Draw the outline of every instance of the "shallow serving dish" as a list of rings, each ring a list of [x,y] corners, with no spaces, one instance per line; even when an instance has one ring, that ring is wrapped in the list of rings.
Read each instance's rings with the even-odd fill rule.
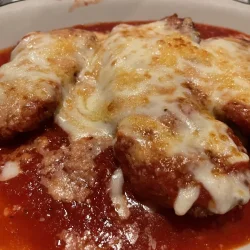
[[[68,27],[79,24],[83,24],[103,22],[124,21],[149,20],[159,19],[177,12],[180,17],[191,17],[194,22],[214,25],[234,29],[245,33],[250,34],[250,5],[240,3],[235,1],[227,0],[209,0],[205,1],[195,0],[188,0],[184,1],[178,0],[121,0],[87,0],[83,1],[65,0],[28,0],[8,5],[0,8],[0,49],[15,45],[18,40],[26,34],[33,31],[46,31],[59,28]],[[242,250],[250,250],[250,245],[240,248]],[[233,237],[232,234],[227,237]]]
[[[121,0],[117,1],[113,0],[90,1],[86,0],[81,2],[91,3],[86,7],[71,9],[75,2],[72,0],[45,0],[41,1],[37,0],[29,0],[5,6],[0,9],[0,29],[1,33],[0,42],[0,49],[14,43],[23,35],[28,32],[36,30],[50,30],[56,28],[71,26],[77,24],[115,21],[136,20],[150,20],[159,18],[176,13],[180,16],[191,16],[195,22],[205,23],[220,26],[236,29],[250,34],[249,18],[250,12],[250,6],[235,1],[227,0],[218,1],[214,0],[203,1],[193,0],[184,1],[164,0]],[[90,4],[94,2],[100,2],[96,4]]]

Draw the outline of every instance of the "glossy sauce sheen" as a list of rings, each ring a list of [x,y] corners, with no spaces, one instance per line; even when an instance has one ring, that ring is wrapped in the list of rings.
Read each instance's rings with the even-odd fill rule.
[[[21,163],[22,174],[7,182],[0,182],[0,250],[43,249],[64,249],[65,243],[58,236],[65,229],[80,235],[89,230],[96,244],[107,249],[112,249],[108,244],[112,239],[116,244],[113,249],[198,249],[230,249],[250,242],[250,204],[221,216],[216,216],[200,219],[195,219],[188,216],[177,217],[172,210],[159,213],[146,212],[141,205],[136,202],[128,186],[125,183],[125,190],[129,200],[131,214],[127,220],[121,220],[113,208],[105,183],[109,183],[112,174],[117,168],[113,159],[112,150],[107,149],[95,159],[98,170],[98,178],[102,184],[96,187],[93,194],[89,198],[93,205],[84,204],[56,202],[47,192],[44,186],[40,184],[40,177],[37,172],[40,166],[41,156],[34,149],[30,161]],[[3,156],[15,150],[22,144],[29,144],[36,138],[43,136],[49,138],[49,147],[56,150],[63,144],[68,143],[67,135],[50,121],[44,127],[34,133],[23,136],[17,139],[14,144],[5,145],[0,148],[0,162]],[[220,36],[238,35],[240,32],[200,24],[196,24],[196,28],[201,32],[201,38]],[[75,27],[96,31],[110,31],[117,23],[106,23],[86,26],[80,25]],[[0,53],[0,65],[8,61],[11,49],[6,49]],[[73,247],[67,249],[78,249]],[[143,22],[136,22],[135,25]]]

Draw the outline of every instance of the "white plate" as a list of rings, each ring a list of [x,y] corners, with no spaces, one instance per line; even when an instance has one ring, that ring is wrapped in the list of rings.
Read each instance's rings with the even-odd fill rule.
[[[28,32],[36,30],[50,30],[54,28],[64,27],[82,23],[91,23],[101,21],[139,20],[152,19],[157,19],[177,12],[181,16],[191,16],[193,20],[198,22],[223,26],[240,30],[250,34],[250,5],[248,5],[231,0],[208,0],[204,1],[196,0],[108,0],[102,0],[97,4],[91,4],[87,7],[78,8],[72,12],[68,11],[73,4],[74,0],[27,0],[25,1],[8,5],[0,8],[0,48],[8,46],[14,43]],[[85,2],[92,2],[95,0],[85,0]]]
[[[89,23],[113,21],[138,20],[158,19],[177,12],[180,17],[190,16],[194,21],[204,23],[232,28],[250,34],[250,5],[243,4],[232,0],[208,0],[204,1],[198,0],[123,0],[102,0],[97,4],[91,4],[86,7],[78,8],[71,12],[68,10],[72,7],[74,0],[25,0],[27,1],[12,4],[0,8],[0,49],[14,44],[24,35],[29,32],[39,30],[48,30],[70,26],[78,24]],[[241,250],[250,250],[250,244],[240,249]],[[85,0],[85,2],[95,2],[92,0]]]

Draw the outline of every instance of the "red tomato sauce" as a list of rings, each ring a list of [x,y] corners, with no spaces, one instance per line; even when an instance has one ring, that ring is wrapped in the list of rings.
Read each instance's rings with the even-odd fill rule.
[[[10,55],[13,48],[14,47],[10,47],[3,50],[0,50],[0,65],[2,65],[6,63],[10,60]]]
[[[46,188],[40,183],[41,179],[38,173],[42,158],[34,149],[31,153],[32,158],[21,163],[22,173],[17,177],[5,182],[0,182],[0,250],[8,250],[36,250],[63,249],[66,243],[60,238],[60,234],[65,230],[81,235],[88,231],[95,240],[96,245],[110,249],[109,244],[112,240],[117,247],[112,249],[169,249],[174,250],[229,249],[250,243],[250,204],[232,211],[224,215],[199,219],[188,216],[177,217],[172,210],[157,213],[147,212],[140,204],[136,202],[127,183],[125,189],[129,202],[131,214],[127,220],[121,220],[113,208],[107,189],[107,183],[115,169],[117,168],[113,157],[112,150],[107,149],[95,159],[98,170],[98,179],[100,184],[96,186],[94,192],[89,198],[92,203],[91,207],[87,202],[82,204],[74,202],[68,203],[54,200],[47,192]],[[67,135],[58,127],[50,121],[38,131],[21,136],[13,142],[0,146],[0,164],[4,155],[9,154],[22,145],[28,145],[36,138],[43,136],[49,138],[49,147],[53,150],[57,149],[64,143],[68,141]],[[196,28],[200,31],[202,38],[221,36],[238,35],[242,33],[232,30],[200,24],[196,24]],[[103,23],[105,24],[79,25],[74,27],[97,31],[110,31],[117,23]],[[9,61],[11,48],[0,51],[0,65]],[[131,22],[135,25],[143,22]]]

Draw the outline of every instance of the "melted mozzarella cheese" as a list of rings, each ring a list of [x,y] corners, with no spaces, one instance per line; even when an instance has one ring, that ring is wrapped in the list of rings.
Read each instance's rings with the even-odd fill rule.
[[[182,110],[178,107],[178,103],[171,103],[167,105],[168,110],[182,123],[178,129],[177,127],[178,134],[180,134],[182,138],[178,138],[178,143],[172,144],[169,152],[173,155],[181,153],[188,154],[192,154],[196,150],[200,148],[202,150],[210,150],[214,154],[221,157],[227,157],[228,163],[233,164],[241,161],[245,162],[249,161],[248,155],[243,152],[240,152],[234,141],[229,137],[227,133],[228,127],[224,124],[220,122],[213,119],[212,117],[205,113],[205,114],[200,111],[195,110],[189,111],[190,107],[188,104],[183,106]]]
[[[7,181],[16,177],[21,173],[20,167],[18,162],[9,161],[4,164],[4,166],[0,167],[0,181]]]
[[[54,99],[59,87],[63,87],[62,91],[66,91],[70,85],[74,83],[74,74],[80,71],[82,66],[83,67],[88,64],[87,58],[91,56],[96,45],[95,39],[93,39],[94,35],[80,30],[73,31],[69,29],[67,30],[59,30],[48,33],[32,33],[23,38],[11,54],[11,61],[0,68],[0,85],[1,93],[9,93],[7,92],[14,88],[16,90],[15,94],[26,96],[32,96],[37,100],[42,101],[50,98]],[[8,95],[0,94],[0,104],[4,104]]]
[[[230,101],[234,101],[241,102],[246,105],[250,105],[250,100],[249,96],[250,88],[249,81],[250,83],[250,42],[231,38],[214,38],[201,41],[200,50],[205,51],[209,58],[209,64],[205,65],[195,62],[183,61],[181,69],[182,74],[187,78],[189,78],[195,83],[196,87],[206,93],[210,101],[210,111],[216,110],[222,113],[222,108]]]
[[[72,89],[62,107],[59,112],[56,118],[56,122],[66,131],[70,133],[72,139],[75,140],[80,139],[84,137],[96,136],[101,137],[106,136],[110,136],[114,130],[113,125],[99,118],[102,116],[102,112],[99,108],[99,99],[101,99],[101,96],[94,98],[90,98],[91,92],[89,94],[86,90],[89,86],[85,87],[86,84],[84,82],[79,84],[73,89]]]
[[[250,181],[249,177],[250,171],[246,173],[224,174],[217,174],[213,172],[214,165],[208,160],[204,160],[197,166],[191,166],[191,170],[194,175],[196,180],[200,182],[203,186],[210,194],[213,200],[209,204],[209,210],[217,214],[223,214],[227,212],[233,208],[238,204],[245,204],[249,201],[250,197],[249,182]]]
[[[79,76],[77,85],[66,99],[56,118],[59,125],[70,134],[73,140],[89,136],[109,136],[115,138],[118,124],[118,129],[141,143],[145,143],[145,136],[142,132],[152,128],[156,135],[150,145],[160,148],[162,154],[168,157],[183,155],[188,158],[194,155],[202,157],[210,151],[214,157],[221,158],[228,165],[250,161],[246,153],[240,151],[238,147],[228,134],[228,126],[214,119],[213,114],[214,107],[221,103],[228,90],[229,66],[225,67],[218,55],[213,43],[219,47],[224,44],[226,49],[231,52],[238,51],[232,60],[240,55],[242,50],[238,42],[233,42],[226,39],[208,41],[199,45],[187,35],[167,25],[164,21],[139,26],[121,25],[116,26],[108,37],[102,40],[101,45]],[[208,164],[197,160],[197,166],[192,172],[195,180],[209,192],[214,202],[214,206],[208,206],[211,211],[217,213],[224,213],[240,202],[246,203],[249,199],[247,191],[248,187],[244,179],[235,174],[218,178],[212,173],[216,165],[208,159]],[[234,66],[236,77],[229,80],[234,80],[232,90],[239,88],[242,93],[248,91],[249,80],[248,75],[249,69],[243,67],[249,59],[249,51],[236,61],[242,60],[241,67]],[[176,202],[176,210],[178,214],[184,214],[198,198],[199,192],[197,188],[193,189],[180,190]],[[185,84],[191,81],[195,90],[203,90],[209,97],[209,105],[201,107],[200,103]],[[175,123],[172,127],[163,122],[166,112],[172,117]],[[215,194],[210,183],[223,187],[224,191]],[[121,196],[117,196],[121,198],[113,198],[113,203],[122,203]],[[126,119],[126,117],[140,116],[135,119]],[[237,186],[242,191],[236,192]],[[205,179],[201,178],[203,170]],[[112,179],[114,186],[116,179]],[[228,58],[226,53],[223,59]],[[214,80],[214,85],[210,83]]]
[[[49,84],[50,81],[57,84],[61,81],[54,71],[50,69],[50,65],[48,61],[43,57],[41,51],[43,47],[49,46],[53,43],[53,39],[47,34],[42,35],[38,34],[33,34],[22,40],[12,53],[11,62],[4,65],[0,68],[0,87],[2,91],[7,92],[9,88],[15,88],[20,87],[19,92],[23,93],[29,93],[39,97],[42,100],[48,98],[48,96],[53,96],[54,92],[53,85]],[[0,98],[0,102],[4,104],[7,101],[3,98]],[[34,83],[39,81],[41,83],[34,88]],[[36,42],[32,41],[37,38]]]
[[[114,135],[118,122],[123,118],[131,114],[138,113],[148,113],[150,108],[150,114],[159,115],[164,114],[165,98],[161,92],[164,90],[174,95],[167,97],[173,100],[183,96],[183,92],[178,88],[173,87],[171,81],[181,83],[184,79],[178,75],[173,78],[174,73],[171,68],[167,68],[162,65],[151,66],[154,57],[158,57],[160,54],[158,42],[169,34],[171,40],[177,36],[175,30],[167,29],[164,21],[142,26],[142,30],[134,30],[134,26],[124,25],[120,25],[115,28],[109,37],[102,42],[102,46],[92,60],[88,67],[83,70],[79,77],[79,83],[81,86],[74,90],[65,102],[56,119],[60,125],[74,138],[78,138],[87,134],[93,136],[107,134]],[[139,31],[141,35],[145,34],[145,39],[136,36]],[[83,130],[87,131],[82,135]],[[150,35],[149,40],[146,35]],[[166,81],[170,82],[166,86]],[[123,33],[127,34],[124,37]],[[129,44],[126,43],[129,39]]]
[[[194,202],[198,199],[200,192],[200,187],[196,186],[191,186],[189,187],[183,188],[179,190],[178,195],[176,199],[174,204],[174,208],[176,215],[185,215],[192,206]]]
[[[123,187],[124,181],[123,174],[121,169],[117,169],[114,173],[111,178],[110,187],[110,194],[111,200],[116,211],[120,217],[120,218],[125,219],[126,219],[129,217],[130,213],[127,202],[126,197],[123,193]]]

